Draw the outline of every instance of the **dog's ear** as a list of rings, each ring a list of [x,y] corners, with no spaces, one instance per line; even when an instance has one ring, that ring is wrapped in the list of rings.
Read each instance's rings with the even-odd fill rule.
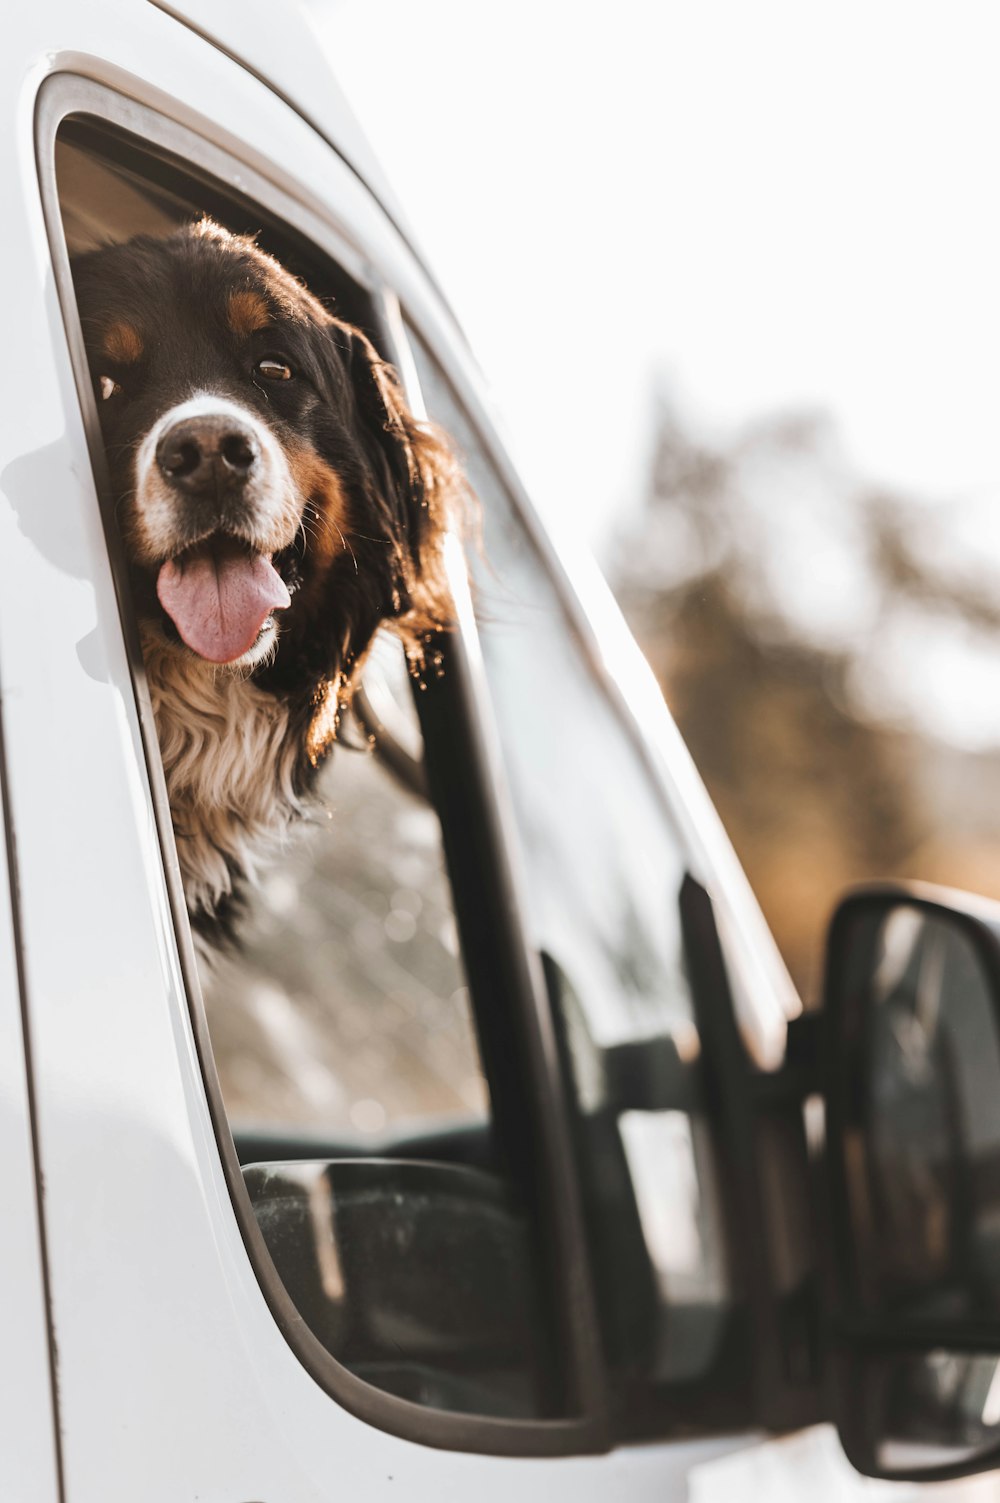
[[[381,512],[385,535],[397,553],[393,606],[400,631],[414,651],[430,631],[451,625],[452,605],[445,575],[442,545],[447,530],[462,534],[469,507],[469,492],[462,468],[447,437],[432,424],[418,422],[410,411],[395,370],[381,360],[370,340],[359,330],[339,324],[336,336],[341,347],[365,443],[377,480],[375,503]]]

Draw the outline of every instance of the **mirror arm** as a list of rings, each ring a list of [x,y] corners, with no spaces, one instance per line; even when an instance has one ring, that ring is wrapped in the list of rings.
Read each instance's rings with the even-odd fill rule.
[[[821,1042],[824,1024],[824,1014],[818,1010],[808,1010],[788,1022],[785,1059],[777,1070],[757,1073],[751,1077],[751,1091],[759,1104],[804,1101],[821,1090],[820,1077]]]
[[[601,1054],[608,1100],[619,1110],[696,1112],[703,1106],[705,1089],[703,1064],[700,1057],[684,1058],[674,1038],[668,1034],[607,1046]]]

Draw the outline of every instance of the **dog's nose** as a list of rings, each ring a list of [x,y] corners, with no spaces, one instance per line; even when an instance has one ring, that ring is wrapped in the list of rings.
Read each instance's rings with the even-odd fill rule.
[[[156,461],[162,473],[173,486],[191,495],[206,493],[216,494],[220,489],[239,489],[249,477],[259,457],[259,448],[252,430],[229,415],[204,415],[176,422],[161,436],[156,449]]]

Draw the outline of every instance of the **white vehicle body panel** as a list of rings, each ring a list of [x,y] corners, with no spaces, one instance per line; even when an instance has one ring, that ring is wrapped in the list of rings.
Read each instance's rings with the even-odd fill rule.
[[[9,382],[0,445],[0,664],[10,809],[17,840],[24,983],[31,1038],[38,1156],[42,1172],[65,1496],[74,1503],[177,1503],[180,1499],[320,1503],[331,1499],[508,1500],[683,1499],[691,1466],[748,1439],[646,1446],[590,1459],[514,1460],[433,1450],[377,1431],[338,1406],[310,1377],[285,1342],[262,1295],[241,1238],[220,1163],[182,985],[129,668],[49,252],[32,137],[37,94],[46,76],[67,71],[100,80],[227,144],[285,190],[323,203],[359,262],[375,261],[467,394],[478,378],[417,262],[357,177],[308,124],[258,80],[160,8],[124,0],[81,6],[72,0],[50,0],[10,15],[0,59],[0,89],[7,114],[0,137],[0,168],[5,194]],[[0,1378],[0,1494],[20,1503],[56,1497],[56,1465],[18,990],[0,865],[0,1139],[16,1234],[0,1244]],[[663,768],[710,887],[727,896],[731,927],[760,980],[745,1000],[747,1031],[770,1054],[791,1007],[773,951],[754,937],[756,909],[727,867],[727,849],[664,710],[657,709],[637,656],[594,589],[592,613],[614,673],[663,748]],[[27,1470],[10,1475],[9,1439]]]
[[[0,1497],[23,1503],[56,1503],[58,1487],[45,1289],[23,1028],[6,843],[0,838],[0,1162],[3,1166],[3,1231],[0,1237],[0,1444]]]
[[[284,98],[341,154],[412,243],[412,230],[347,100],[332,75],[325,49],[305,6],[291,4],[281,7],[281,45],[276,45],[274,7],[265,0],[242,0],[235,8],[231,0],[149,0],[160,9],[168,13],[223,50]]]

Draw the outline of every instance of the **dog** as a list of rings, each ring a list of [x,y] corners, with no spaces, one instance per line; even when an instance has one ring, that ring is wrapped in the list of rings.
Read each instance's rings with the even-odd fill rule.
[[[460,528],[469,498],[462,471],[444,434],[412,417],[396,377],[361,331],[340,320],[258,244],[205,219],[164,238],[142,237],[85,254],[73,262],[74,282],[133,593],[189,915],[207,953],[230,938],[244,887],[304,812],[373,636],[389,623],[417,668],[427,641],[453,623],[442,553],[444,534]]]

